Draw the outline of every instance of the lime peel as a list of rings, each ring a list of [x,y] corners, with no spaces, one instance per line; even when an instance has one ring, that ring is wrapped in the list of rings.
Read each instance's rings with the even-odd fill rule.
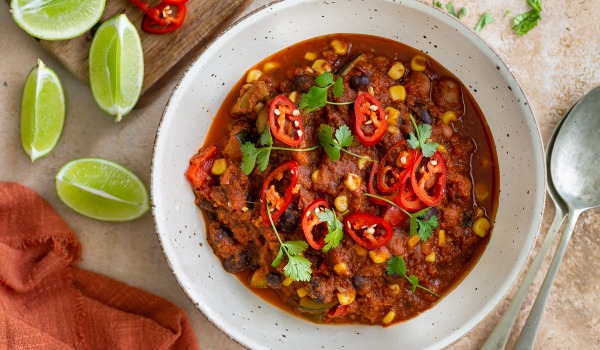
[[[140,38],[135,26],[131,23],[125,14],[120,14],[102,23],[96,32],[90,48],[89,61],[89,71],[90,83],[93,95],[100,108],[109,114],[114,116],[117,123],[134,108],[141,94],[144,75],[144,67],[143,52]]]
[[[10,11],[15,22],[24,30],[31,35],[37,38],[47,40],[64,40],[74,38],[83,34],[92,28],[99,20],[104,10],[106,0],[64,0],[60,1],[40,0],[12,0],[10,3]]]
[[[81,214],[95,219],[107,221],[126,221],[135,219],[145,214],[149,209],[149,198],[147,190],[142,181],[132,172],[123,166],[108,160],[99,158],[80,158],[72,161],[64,165],[55,176],[55,188],[58,196],[68,207]]]
[[[55,72],[38,59],[38,64],[29,73],[24,86],[21,108],[21,143],[26,154],[34,161],[49,154],[57,145],[63,130],[66,111],[64,91],[61,82]]]

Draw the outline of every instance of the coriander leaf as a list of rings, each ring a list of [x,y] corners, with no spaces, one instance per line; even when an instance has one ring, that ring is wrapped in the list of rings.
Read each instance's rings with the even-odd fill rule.
[[[284,274],[290,278],[295,281],[309,281],[311,277],[311,262],[306,258],[300,255],[293,256],[288,256],[288,262],[284,268]]]
[[[287,248],[287,250],[289,255],[297,255],[304,251],[308,248],[308,243],[305,241],[295,240],[297,241],[287,241],[282,244]]]
[[[260,150],[256,161],[259,167],[259,171],[263,171],[267,168],[270,156],[271,150],[271,148],[262,148]]]
[[[320,222],[327,222],[328,233],[324,240],[326,244],[322,249],[325,252],[337,247],[343,239],[343,227],[341,222],[333,210],[327,208],[323,211],[320,211],[317,215]]]
[[[438,221],[436,216],[432,215],[428,220],[419,220],[418,225],[418,233],[417,233],[421,241],[427,241],[428,238],[433,234],[433,230],[438,226]]]
[[[299,104],[299,109],[303,109],[307,112],[313,111],[322,106],[326,105],[327,101],[327,89],[320,88],[315,86],[312,86],[308,93],[302,95]]]
[[[412,274],[406,278],[411,282],[412,286],[412,293],[414,293],[415,292],[417,287],[419,286],[418,281],[418,277]]]
[[[527,2],[532,8],[538,12],[541,12],[542,10],[541,6],[542,0],[527,0]]]
[[[462,19],[465,15],[466,17],[467,11],[466,7],[464,7],[460,9],[457,15],[457,18]]]
[[[353,137],[351,132],[348,126],[346,125],[342,125],[336,130],[335,135],[337,143],[342,147],[347,147],[351,145],[353,141]]]
[[[419,141],[413,132],[411,132],[407,141],[408,144],[410,148],[414,149],[419,148],[420,144],[419,145]]]
[[[485,12],[480,18],[474,30],[478,33],[484,28],[484,26],[492,23],[496,21],[495,20],[491,14],[487,12]]]
[[[325,72],[321,74],[315,79],[316,84],[320,87],[322,88],[326,88],[330,86],[332,84],[334,84],[333,75],[331,72]]]
[[[343,79],[342,77],[338,77],[338,78],[333,85],[333,95],[336,97],[341,97],[343,94],[344,88],[343,83]]]
[[[522,35],[526,34],[537,25],[538,22],[541,18],[540,12],[535,10],[531,10],[526,13],[516,16],[513,20],[514,25],[513,29],[517,34]]]
[[[432,2],[434,6],[439,7],[437,8],[442,8],[442,6],[441,2],[434,0]]]
[[[409,135],[409,139],[407,140],[408,146],[414,149],[420,148],[424,157],[431,157],[436,151],[439,144],[435,142],[426,142],[431,137],[432,131],[431,125],[427,124],[423,124],[417,125],[415,121],[411,114],[410,118],[412,122],[415,129],[416,135],[412,131]]]
[[[260,152],[255,146],[254,144],[248,141],[241,146],[242,156],[241,170],[248,176],[254,169],[257,157]]]
[[[415,215],[411,215],[409,221],[409,233],[410,237],[415,236],[413,235],[417,234],[418,224],[418,220],[416,216]]]
[[[436,142],[428,142],[426,143],[421,145],[421,150],[424,157],[430,157],[436,152],[437,148],[440,145]]]
[[[404,276],[405,276],[407,271],[405,263],[402,257],[400,256],[394,256],[387,260],[387,262],[386,271],[388,275],[394,275],[398,274]]]
[[[270,130],[270,126],[268,124],[263,133],[262,133],[259,141],[261,145],[267,146],[271,146],[273,143],[273,141]]]
[[[341,146],[333,139],[332,135],[333,129],[328,125],[322,124],[319,129],[317,134],[320,144],[323,148],[327,155],[331,160],[335,161],[339,160],[340,156],[340,150]]]
[[[450,14],[456,17],[458,17],[455,11],[454,6],[452,2],[448,2],[450,3],[447,3],[446,8]]]
[[[272,265],[273,267],[277,267],[281,262],[283,258],[283,248],[284,247],[280,246],[278,253],[275,259],[273,260]]]

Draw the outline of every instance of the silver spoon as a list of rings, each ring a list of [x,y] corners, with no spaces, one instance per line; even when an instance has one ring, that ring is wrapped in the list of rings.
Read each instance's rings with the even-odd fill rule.
[[[600,176],[597,158],[600,152],[597,141],[600,135],[600,87],[597,87],[585,96],[573,109],[569,118],[565,120],[556,138],[550,162],[551,180],[556,188],[557,192],[567,205],[568,209],[568,217],[567,224],[541,288],[520,336],[515,345],[516,349],[531,349],[535,342],[537,331],[550,290],[578,218],[581,213],[589,209],[600,207]]]
[[[560,227],[572,205],[568,207],[560,196],[554,181],[559,173],[569,173],[570,168],[559,164],[560,169],[556,169],[556,161],[552,161],[556,154],[565,154],[564,134],[574,134],[573,120],[579,124],[590,119],[594,120],[589,126],[588,131],[599,130],[600,123],[600,88],[596,88],[583,98],[568,112],[555,129],[547,145],[546,159],[548,186],[548,192],[555,205],[555,216],[547,234],[536,256],[522,282],[503,316],[483,345],[482,349],[489,350],[504,349],[514,323],[528,290]],[[561,240],[562,253],[558,254],[561,247],[557,248],[557,256],[553,259],[554,271],[552,266],[548,269],[548,274],[528,319],[526,327],[528,331],[524,328],[519,343],[515,348],[531,348],[535,340],[535,336],[547,297],[560,263],[577,217],[570,215],[572,224]],[[593,169],[593,162],[576,167],[583,174],[590,174],[590,170]],[[583,139],[579,139],[580,143],[569,147],[580,148],[580,153],[587,152],[582,146]],[[569,127],[564,129],[567,118]],[[588,207],[579,211],[576,215],[577,216]],[[529,344],[524,343],[526,337]],[[594,119],[594,109],[596,110]],[[592,174],[597,173],[592,170]]]
[[[555,238],[557,233],[567,214],[567,206],[557,193],[550,176],[549,164],[556,136],[565,120],[569,115],[573,108],[571,109],[557,125],[547,145],[546,159],[548,186],[547,190],[555,207],[555,215],[547,234],[535,258],[512,299],[508,307],[492,332],[488,337],[480,350],[499,350],[504,349],[510,335],[512,328],[529,289],[537,273]]]

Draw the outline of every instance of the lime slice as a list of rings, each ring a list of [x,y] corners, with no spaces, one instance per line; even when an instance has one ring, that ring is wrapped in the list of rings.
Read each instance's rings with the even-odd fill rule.
[[[23,148],[26,154],[34,161],[50,153],[54,148],[58,142],[63,128],[65,116],[65,99],[62,85],[58,77],[54,71],[46,66],[42,61],[38,59],[38,65],[31,70],[26,80],[23,93],[21,112],[21,140]]]
[[[89,57],[89,76],[93,95],[99,107],[109,114],[114,116],[117,122],[132,110],[140,97],[143,81],[144,70],[143,53],[140,39],[137,31],[124,13],[114,17],[101,24],[94,37],[91,45]]]
[[[82,158],[70,162],[63,166],[55,176],[55,186],[58,196],[68,207],[81,214],[95,219],[109,221],[125,221],[138,218],[148,211],[149,207],[148,193],[142,181],[134,174],[123,166],[107,160],[96,158]]]
[[[12,0],[10,5],[13,18],[18,25],[24,30],[31,35],[38,38],[48,40],[63,40],[73,38],[81,35],[93,27],[99,20],[103,12],[106,0]]]

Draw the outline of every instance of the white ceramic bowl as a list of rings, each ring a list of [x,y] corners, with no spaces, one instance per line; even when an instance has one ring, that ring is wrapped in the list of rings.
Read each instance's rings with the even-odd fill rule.
[[[332,1],[288,0],[271,5],[244,18],[218,37],[191,66],[175,90],[164,113],[157,135],[153,159],[152,180],[153,211],[160,240],[169,263],[183,290],[208,319],[238,342],[250,348],[295,349],[343,348],[348,349],[391,348],[421,349],[445,347],[463,336],[487,315],[507,293],[521,271],[534,243],[539,228],[545,195],[544,161],[542,143],[536,123],[521,88],[500,58],[473,32],[455,19],[429,6],[413,1],[396,2],[379,0]],[[496,145],[500,172],[500,195],[494,230],[488,246],[480,260],[463,282],[437,305],[413,319],[387,328],[361,325],[317,325],[293,316],[265,302],[243,286],[234,276],[225,271],[205,240],[205,226],[191,190],[183,175],[191,157],[201,145],[211,123],[225,96],[247,69],[267,56],[297,42],[317,36],[340,32],[371,34],[397,40],[426,52],[457,76],[471,91],[487,119]]]

